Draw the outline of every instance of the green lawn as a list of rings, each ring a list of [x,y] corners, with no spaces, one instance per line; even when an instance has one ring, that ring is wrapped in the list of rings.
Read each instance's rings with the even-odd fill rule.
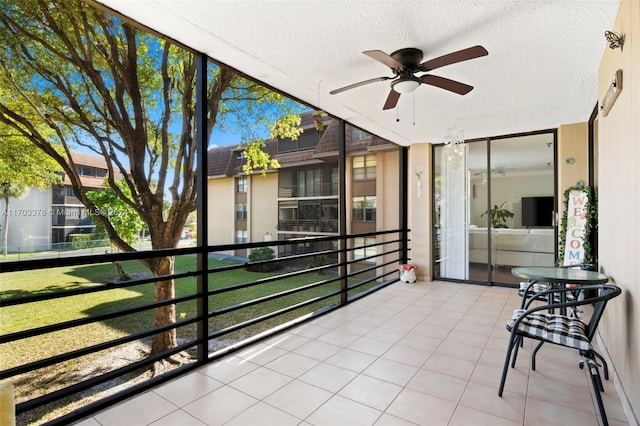
[[[5,307],[0,310],[0,335],[149,304],[154,301],[154,283],[124,288],[114,288],[105,284],[117,280],[116,268],[110,263],[0,274],[0,299],[28,295],[52,293],[84,287],[102,287],[110,290],[16,306]],[[152,327],[153,321],[153,309],[138,313],[0,345],[0,369],[6,369],[139,332]],[[113,348],[12,378],[18,402],[33,399],[87,378],[129,364],[145,356],[144,352],[132,354],[130,348]],[[213,332],[337,290],[340,285],[336,282],[215,316],[209,320],[209,332]],[[328,279],[331,276],[310,273],[210,296],[209,311],[215,311],[251,300]],[[222,336],[213,343],[216,350],[339,301],[340,296],[333,297]],[[35,424],[86,403],[99,395],[101,390],[94,390],[27,413],[24,421],[29,424]],[[266,273],[250,272],[242,269],[214,272],[209,275],[209,289],[220,289],[257,280],[284,272]],[[176,297],[194,295],[196,289],[196,277],[175,280]],[[125,271],[134,278],[149,277],[149,273],[138,261],[122,262]],[[175,273],[196,270],[195,256],[180,256],[175,259]],[[177,304],[176,309],[178,319],[195,317],[196,313],[196,300]],[[195,338],[195,324],[178,329],[178,338]],[[232,262],[209,259],[209,268],[217,268],[232,264]]]
[[[128,308],[153,302],[153,283],[120,289],[116,288],[105,291],[4,308],[1,312],[0,333],[4,334]],[[0,368],[4,369],[57,354],[62,350],[71,350],[141,331],[152,326],[153,314],[151,310],[54,333],[50,333],[0,346]],[[49,293],[83,287],[102,286],[118,277],[112,263],[69,267],[1,274],[0,299],[22,295]],[[336,289],[339,284],[333,283],[314,289],[216,316],[210,322],[210,332],[218,329],[265,314]],[[313,274],[298,276],[213,296],[209,299],[209,309],[214,310],[322,280],[328,276]],[[254,281],[274,274],[250,272],[243,269],[232,270],[210,274],[210,289],[228,287],[236,284]],[[196,289],[196,279],[192,277],[175,281],[177,297],[194,294]],[[175,272],[196,270],[196,259],[192,256],[176,257]],[[176,308],[178,318],[188,318],[196,315],[195,300],[178,304]],[[147,272],[138,261],[123,262],[124,269],[134,277],[144,276]],[[185,338],[194,337],[195,325],[179,329],[179,336]],[[315,306],[276,321],[280,323],[317,308]],[[210,268],[227,265],[231,262],[211,259],[209,263]],[[275,322],[271,321],[259,328],[265,329],[273,326]],[[325,303],[335,303],[335,299]]]

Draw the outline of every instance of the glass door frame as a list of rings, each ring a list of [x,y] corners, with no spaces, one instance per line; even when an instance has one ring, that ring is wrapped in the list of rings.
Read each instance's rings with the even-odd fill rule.
[[[479,284],[484,285],[507,286],[511,287],[516,284],[496,281],[493,280],[493,267],[490,219],[487,216],[487,236],[488,256],[487,261],[486,280],[450,278],[441,276],[438,255],[441,244],[441,232],[436,203],[436,171],[437,149],[446,145],[442,143],[432,145],[432,199],[432,258],[432,264],[433,278],[438,280]],[[557,129],[547,129],[535,131],[466,140],[465,145],[473,143],[485,142],[487,179],[487,204],[491,203],[491,156],[492,146],[491,142],[501,140],[534,135],[547,134],[552,135],[553,141],[553,194],[554,200],[553,241],[557,242],[558,234],[558,227],[557,212],[559,208],[558,185],[558,162],[557,153],[558,135]],[[553,248],[554,264],[558,254],[558,247],[556,243]],[[471,200],[466,200],[467,210]],[[469,154],[465,146],[465,157]],[[466,157],[463,163],[467,164]]]

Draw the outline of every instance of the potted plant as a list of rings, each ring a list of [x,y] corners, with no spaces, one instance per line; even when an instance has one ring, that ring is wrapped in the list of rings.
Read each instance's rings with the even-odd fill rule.
[[[509,218],[514,218],[514,213],[504,207],[506,200],[500,206],[496,205],[491,209],[486,211],[480,215],[483,217],[490,212],[491,216],[491,224],[492,228],[508,228],[506,221]]]

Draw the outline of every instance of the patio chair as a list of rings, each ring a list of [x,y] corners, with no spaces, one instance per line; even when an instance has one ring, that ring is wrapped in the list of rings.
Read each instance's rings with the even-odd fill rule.
[[[598,325],[608,301],[621,294],[621,288],[611,284],[601,284],[568,288],[544,290],[528,300],[521,309],[515,310],[513,316],[507,323],[507,329],[511,333],[501,379],[498,395],[502,397],[509,365],[514,368],[519,347],[524,338],[530,338],[542,342],[546,342],[578,350],[581,356],[578,366],[583,369],[586,364],[589,370],[593,388],[601,418],[604,425],[608,424],[604,407],[600,393],[605,391],[600,377],[598,360],[603,358],[593,350],[592,341]],[[589,290],[596,293],[595,297],[587,297],[583,300],[576,299],[560,303],[555,303],[553,293],[582,291]],[[591,304],[593,308],[590,317],[586,323],[583,318],[579,318],[572,314],[574,308]],[[558,308],[572,308],[569,314],[565,315],[556,313]],[[539,304],[540,299],[553,301],[546,304]],[[532,366],[535,361],[535,353],[532,353]],[[532,307],[533,302],[539,303]]]

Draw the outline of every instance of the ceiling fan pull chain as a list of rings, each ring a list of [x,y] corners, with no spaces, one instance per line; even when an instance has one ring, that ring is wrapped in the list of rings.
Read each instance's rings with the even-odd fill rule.
[[[415,92],[413,92],[413,126],[415,126]]]

